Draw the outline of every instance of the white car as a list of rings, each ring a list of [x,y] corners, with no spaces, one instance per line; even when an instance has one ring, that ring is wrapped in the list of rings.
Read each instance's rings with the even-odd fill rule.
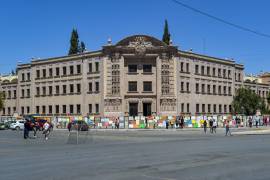
[[[25,120],[20,120],[18,121],[14,122],[16,123],[11,123],[10,125],[10,129],[15,130],[23,130],[24,128],[24,124]]]

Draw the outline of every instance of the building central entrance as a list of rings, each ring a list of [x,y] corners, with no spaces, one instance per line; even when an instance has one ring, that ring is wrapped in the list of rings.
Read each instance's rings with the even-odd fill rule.
[[[151,104],[152,103],[143,103],[143,116],[151,116],[152,115]]]
[[[129,103],[129,116],[138,116],[138,103]]]

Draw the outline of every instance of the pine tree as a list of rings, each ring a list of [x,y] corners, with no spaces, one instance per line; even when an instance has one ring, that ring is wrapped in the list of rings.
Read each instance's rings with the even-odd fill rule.
[[[73,29],[71,35],[70,43],[70,47],[68,55],[77,54],[79,51],[79,37],[76,29]]]
[[[165,22],[165,23],[163,36],[162,41],[168,45],[170,44],[170,36],[171,36],[169,32],[168,23],[166,19]]]

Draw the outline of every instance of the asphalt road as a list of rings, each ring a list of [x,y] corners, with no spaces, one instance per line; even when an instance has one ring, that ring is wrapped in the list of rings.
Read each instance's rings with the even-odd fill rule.
[[[224,137],[223,130],[219,130],[218,134],[214,135],[209,134],[205,135],[200,131],[193,132],[173,131],[135,131],[131,132],[117,131],[92,131],[80,134],[78,138],[79,141],[77,145],[77,133],[73,132],[70,136],[66,131],[54,131],[46,142],[40,133],[36,139],[23,140],[21,132],[7,130],[5,131],[0,131],[0,179],[3,180],[71,180],[76,179],[81,180],[122,180],[126,179],[131,180],[169,180],[173,179],[190,180],[270,180],[270,135],[237,135],[229,137]]]

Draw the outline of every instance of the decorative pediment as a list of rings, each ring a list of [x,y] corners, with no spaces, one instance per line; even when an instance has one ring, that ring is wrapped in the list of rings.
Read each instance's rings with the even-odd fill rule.
[[[135,35],[126,38],[120,41],[116,44],[116,46],[120,46],[137,47],[138,45],[141,46],[149,47],[158,46],[168,46],[165,43],[153,37],[145,35]]]

